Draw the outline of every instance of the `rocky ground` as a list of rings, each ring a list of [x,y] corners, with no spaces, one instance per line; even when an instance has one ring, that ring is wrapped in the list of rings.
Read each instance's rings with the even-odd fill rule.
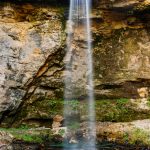
[[[149,149],[150,142],[149,138],[150,130],[150,120],[148,119],[146,120],[139,120],[131,122],[119,123],[105,122],[101,122],[97,123],[97,129],[96,127],[97,133],[97,145],[98,149],[114,149],[116,148],[120,150],[127,149],[136,149],[141,150],[145,148],[145,149]],[[21,126],[23,127],[17,129],[13,128],[11,129],[7,129],[1,128],[0,135],[0,145],[2,149],[10,149],[10,150],[14,148],[19,150],[23,147],[25,148],[29,148],[34,150],[39,148],[40,149],[46,148],[46,147],[50,149],[50,148],[54,149],[54,147],[62,149],[63,147],[64,137],[64,133],[66,132],[61,132],[66,129],[64,128],[55,128],[55,130],[50,128],[29,128],[25,127]],[[78,139],[77,138],[73,141],[71,137],[69,144],[69,145],[78,143]],[[84,128],[85,124],[82,124],[80,129],[82,129],[80,131],[84,130]],[[54,131],[58,131],[57,133]]]

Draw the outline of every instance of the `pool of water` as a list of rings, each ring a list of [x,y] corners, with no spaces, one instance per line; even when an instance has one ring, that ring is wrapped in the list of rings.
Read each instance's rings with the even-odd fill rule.
[[[61,144],[43,144],[31,143],[19,141],[15,141],[12,145],[14,150],[63,150],[63,145]],[[140,145],[140,143],[136,145],[122,144],[115,143],[111,142],[103,142],[96,145],[96,150],[150,150],[150,147],[146,146]],[[74,145],[67,145],[66,147],[65,145],[65,150],[88,150],[92,150],[92,147],[87,147],[85,146],[84,148],[76,149],[74,147]]]

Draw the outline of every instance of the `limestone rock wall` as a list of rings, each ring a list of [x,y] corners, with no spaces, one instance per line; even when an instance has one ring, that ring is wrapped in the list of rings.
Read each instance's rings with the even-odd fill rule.
[[[101,8],[99,12],[99,16],[101,16],[101,22],[94,14],[93,25],[94,51],[95,67],[95,95],[98,97],[105,97],[114,98],[121,97],[134,98],[138,97],[137,89],[143,87],[149,87],[149,63],[150,65],[149,58],[149,43],[150,39],[149,28],[149,19],[150,21],[148,2],[142,1],[144,2],[137,2],[134,6],[130,4],[130,1],[119,2],[115,2],[109,7],[105,9],[106,4],[101,5],[100,4]],[[126,8],[126,5],[128,5],[131,7]]]
[[[60,56],[63,57],[63,50],[62,50],[64,38],[63,28],[63,24],[61,20],[61,8],[59,9],[47,7],[37,6],[35,7],[34,5],[28,4],[17,5],[9,3],[1,3],[0,14],[0,113],[1,113],[7,110],[13,110],[17,108],[21,103],[23,99],[27,93],[33,93],[38,94],[42,92],[45,95],[54,95],[54,90],[56,85],[61,81],[51,76],[58,72],[63,68],[60,62]],[[49,87],[45,88],[45,82],[49,82]],[[44,74],[45,78],[41,79],[43,81],[37,81]],[[47,76],[52,80],[46,80]],[[50,67],[49,73],[45,74]],[[38,87],[40,83],[42,87]],[[37,79],[35,82],[35,78]]]

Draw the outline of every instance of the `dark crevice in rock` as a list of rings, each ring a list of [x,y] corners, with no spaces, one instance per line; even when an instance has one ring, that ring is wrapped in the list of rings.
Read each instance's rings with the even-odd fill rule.
[[[140,88],[145,87],[150,88],[150,79],[139,78],[133,81],[131,80],[132,81],[127,81],[116,84],[112,83],[114,84],[102,84],[95,87],[96,92],[98,89],[99,93],[97,92],[95,93],[97,94],[95,94],[97,98],[105,98],[103,99],[111,98],[113,99],[122,97],[123,98],[139,98],[139,95],[137,91]],[[150,92],[149,93],[150,95]]]
[[[59,59],[60,62],[62,60],[64,55],[65,55],[65,50],[64,52],[63,48],[61,48],[59,49],[50,55],[46,60],[44,64],[44,65],[41,66],[37,72],[35,76],[34,75],[32,82],[31,80],[29,84],[29,82],[26,84],[25,84],[28,89],[33,85],[37,85],[35,84],[40,82],[40,78],[52,67],[56,65],[58,65],[60,67],[59,63],[55,63],[55,61],[59,61],[57,60],[59,57],[60,61]]]
[[[22,124],[31,124],[32,125],[34,123],[39,124],[39,126],[42,126],[51,127],[52,121],[53,123],[53,118],[46,118],[40,117],[42,118],[28,118],[30,119],[26,118],[25,120],[22,120]]]
[[[56,87],[44,86],[40,86],[41,89],[48,90],[56,90],[58,88]]]
[[[12,145],[13,149],[17,149],[15,150],[19,149],[17,150],[21,149],[25,149],[23,150],[27,149],[34,150],[38,150],[43,149],[43,146],[41,144],[34,142],[27,142],[19,140],[14,140],[11,145]]]
[[[1,125],[7,115],[8,116],[11,112],[11,110],[7,109],[9,110],[7,110],[3,112],[1,112],[0,122],[0,126]],[[9,126],[8,125],[8,127],[9,127]]]
[[[117,89],[122,87],[122,85],[112,84],[101,84],[103,85],[96,86],[96,88],[103,89]]]

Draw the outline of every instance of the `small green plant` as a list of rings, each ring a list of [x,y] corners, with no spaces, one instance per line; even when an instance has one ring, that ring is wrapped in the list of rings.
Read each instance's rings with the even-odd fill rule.
[[[79,108],[80,104],[80,102],[76,100],[73,100],[69,101],[64,101],[64,104],[69,106],[72,110],[75,110]]]
[[[27,134],[23,135],[18,135],[18,138],[21,140],[28,142],[32,142],[33,141],[33,137]]]
[[[148,98],[147,105],[148,106],[150,107],[150,98]]]
[[[135,128],[131,133],[129,136],[129,142],[132,144],[142,143],[148,145],[150,144],[150,134],[147,132],[141,129],[137,128]]]
[[[25,134],[21,134],[15,135],[15,138],[21,140],[25,141],[26,142],[31,142],[42,143],[43,141],[41,137],[39,136],[41,135],[33,135],[31,134],[30,136],[29,132],[27,135],[27,133]]]
[[[123,141],[128,142],[129,140],[129,134],[127,133],[126,132],[123,136]]]
[[[50,141],[52,134],[53,133],[49,130],[39,130],[33,129],[17,128],[0,128],[1,131],[4,131],[11,134],[12,136],[13,134],[14,139],[19,140],[21,140],[27,142],[43,143],[44,143],[46,138],[47,139]]]
[[[130,115],[129,114],[131,110],[128,106],[129,102],[130,102],[129,99],[121,98],[119,99],[114,99],[110,100],[108,99],[96,101],[95,105],[96,111],[96,118],[97,120],[106,121],[111,121],[115,122],[120,121],[124,121],[126,119],[130,119]],[[129,117],[126,117],[127,116]]]
[[[25,124],[23,124],[18,128],[21,129],[29,129],[29,126]]]
[[[59,133],[59,135],[63,136],[65,132],[65,130],[64,129],[60,129],[58,133]]]
[[[55,106],[57,103],[57,101],[50,100],[48,104],[53,107],[55,107]]]
[[[119,99],[117,99],[116,102],[118,105],[124,105],[128,103],[129,101],[129,99],[121,98]]]
[[[71,130],[76,130],[80,128],[80,123],[76,122],[73,122],[67,127]]]

